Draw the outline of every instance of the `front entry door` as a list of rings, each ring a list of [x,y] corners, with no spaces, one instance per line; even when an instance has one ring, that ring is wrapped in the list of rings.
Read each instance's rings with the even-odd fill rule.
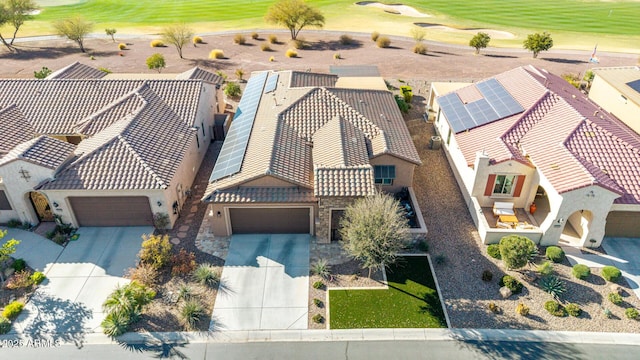
[[[53,213],[49,204],[46,198],[43,194],[36,192],[30,192],[30,198],[38,217],[41,222],[49,222],[54,221]]]

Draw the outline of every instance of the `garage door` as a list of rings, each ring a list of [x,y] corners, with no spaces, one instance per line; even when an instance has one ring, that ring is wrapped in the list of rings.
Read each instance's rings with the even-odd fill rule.
[[[232,229],[232,233],[236,234],[251,233],[310,233],[310,208],[229,208]]]
[[[153,219],[148,197],[70,197],[69,200],[76,218],[80,226],[146,226],[153,225]]]
[[[640,237],[640,212],[632,212],[612,211],[607,217],[607,221],[605,231],[605,236],[610,237],[633,237],[635,238]]]

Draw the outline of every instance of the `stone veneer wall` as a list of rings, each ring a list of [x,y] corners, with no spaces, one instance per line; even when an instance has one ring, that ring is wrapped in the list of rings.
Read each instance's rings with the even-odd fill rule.
[[[339,210],[340,209],[344,209],[359,197],[322,197],[319,201],[318,221],[316,225],[316,235],[318,243],[330,243],[330,233],[331,229],[330,218],[331,209]]]

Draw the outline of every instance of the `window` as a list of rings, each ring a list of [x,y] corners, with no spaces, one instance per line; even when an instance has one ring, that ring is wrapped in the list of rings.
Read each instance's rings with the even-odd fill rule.
[[[5,190],[0,190],[0,210],[12,210],[12,208],[4,191]]]
[[[384,165],[378,165],[374,167],[374,174],[375,184],[386,185],[392,185],[395,178],[395,166],[391,165],[392,166]]]
[[[198,135],[196,132],[196,137],[197,147],[200,148],[200,144]]]
[[[517,175],[497,175],[495,181],[494,189],[493,190],[493,194],[511,195],[513,190],[513,186],[515,182]]]
[[[203,137],[206,137],[205,132],[204,125],[201,121],[201,128]]]
[[[452,134],[451,128],[449,128],[448,132],[447,141],[446,139],[446,144],[449,145],[450,143],[451,138]]]

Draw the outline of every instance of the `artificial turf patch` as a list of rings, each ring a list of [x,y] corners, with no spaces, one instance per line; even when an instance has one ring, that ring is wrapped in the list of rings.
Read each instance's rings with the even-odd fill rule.
[[[433,277],[426,257],[419,256],[399,257],[397,263],[387,268],[388,289],[375,289],[329,290],[330,329],[365,328],[439,328],[446,327],[446,322]]]

